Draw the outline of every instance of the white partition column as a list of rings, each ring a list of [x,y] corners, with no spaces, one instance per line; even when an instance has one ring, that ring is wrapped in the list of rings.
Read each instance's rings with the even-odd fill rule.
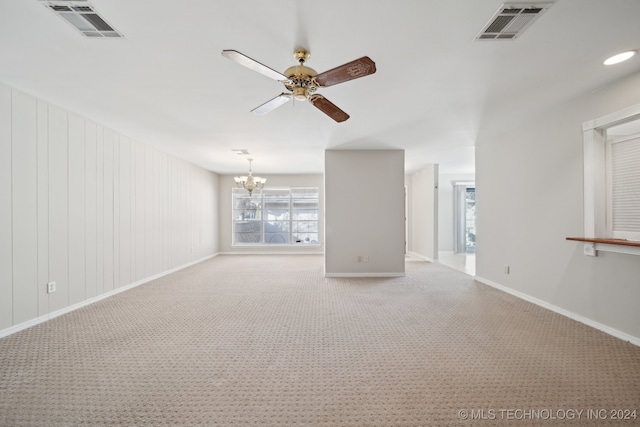
[[[326,150],[325,158],[325,276],[361,277],[392,276],[402,276],[405,272],[404,258],[405,244],[404,161],[404,150]]]

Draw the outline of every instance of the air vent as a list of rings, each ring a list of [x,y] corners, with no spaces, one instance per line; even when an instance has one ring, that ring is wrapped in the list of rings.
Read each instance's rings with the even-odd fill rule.
[[[87,38],[123,38],[122,34],[116,30],[103,18],[97,13],[92,5],[85,0],[39,0],[43,5],[63,18],[77,29]]]
[[[491,19],[481,32],[476,36],[475,40],[512,40],[517,38],[545,11],[550,8],[553,3],[550,2],[546,3],[530,3],[526,4],[518,3],[505,3]]]

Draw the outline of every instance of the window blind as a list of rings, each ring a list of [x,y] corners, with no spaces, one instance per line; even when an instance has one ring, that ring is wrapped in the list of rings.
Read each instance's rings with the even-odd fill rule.
[[[614,238],[622,238],[634,240],[640,240],[640,135],[636,135],[617,141],[611,141],[610,155],[611,159],[611,169],[610,173],[611,179],[610,187],[611,197],[611,216],[612,234]]]

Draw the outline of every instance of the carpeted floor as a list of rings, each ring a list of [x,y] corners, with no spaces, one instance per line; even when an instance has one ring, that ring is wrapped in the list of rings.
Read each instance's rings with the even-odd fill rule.
[[[407,261],[407,277],[379,279],[327,279],[322,277],[322,255],[274,256],[220,256],[0,340],[0,426],[415,426],[484,425],[640,425],[640,348],[476,282],[471,277],[442,265]]]

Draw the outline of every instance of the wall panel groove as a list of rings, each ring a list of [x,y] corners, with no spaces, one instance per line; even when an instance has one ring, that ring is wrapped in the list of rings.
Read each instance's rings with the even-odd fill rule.
[[[37,244],[37,267],[38,275],[37,279],[38,295],[38,315],[43,315],[48,313],[48,297],[46,285],[49,280],[49,178],[49,154],[48,143],[49,135],[48,130],[49,126],[48,119],[48,105],[42,101],[38,100],[37,105],[37,210],[38,219],[37,232],[38,237]]]
[[[11,126],[12,150],[12,209],[13,311],[13,323],[20,323],[37,316],[38,310],[37,275],[37,240],[37,103],[35,98],[19,92],[14,92],[12,98],[12,119]]]
[[[113,170],[114,152],[113,148],[114,142],[114,136],[112,131],[104,128],[104,195],[104,252],[103,257],[104,267],[103,271],[104,273],[103,292],[112,291],[114,287],[114,208],[114,197]]]
[[[90,298],[97,295],[97,222],[97,166],[96,143],[96,125],[90,122],[85,122],[85,180],[84,184],[85,200],[85,257],[86,261],[85,278],[85,287],[86,297]]]
[[[0,328],[5,328],[13,325],[13,271],[12,236],[13,232],[12,219],[12,146],[11,138],[12,110],[11,89],[0,85],[0,233],[3,237],[0,241],[0,293],[4,296],[0,300]]]
[[[76,304],[86,299],[86,266],[85,233],[86,219],[85,178],[86,158],[85,123],[84,119],[75,114],[69,114],[68,118],[69,124],[68,129],[69,139],[68,162],[69,210],[68,214],[69,224],[69,304]]]
[[[104,293],[104,259],[105,255],[104,230],[104,143],[104,130],[102,126],[96,125],[96,217],[96,295]]]
[[[50,274],[49,279],[56,282],[56,293],[48,294],[49,302],[49,312],[59,310],[69,305],[68,294],[68,205],[68,176],[67,141],[68,137],[67,124],[67,112],[59,108],[50,106],[49,111],[49,226],[50,230],[49,237],[49,256]]]
[[[113,263],[113,283],[112,288],[115,289],[120,286],[120,270],[121,266],[120,251],[121,232],[120,225],[120,161],[120,135],[114,133],[113,144],[113,171],[112,175],[113,183]]]

